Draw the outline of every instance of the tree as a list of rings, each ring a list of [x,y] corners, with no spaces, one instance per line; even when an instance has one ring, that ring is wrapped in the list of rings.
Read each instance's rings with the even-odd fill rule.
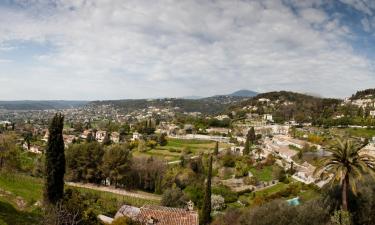
[[[205,191],[204,200],[202,211],[202,216],[201,214],[202,220],[202,224],[209,224],[211,220],[211,187],[212,169],[212,165],[213,159],[212,154],[209,158],[209,165],[208,170],[206,187]]]
[[[19,170],[21,167],[21,155],[19,147],[17,145],[17,140],[16,136],[12,135],[0,135],[0,171],[4,171],[11,172],[15,170]]]
[[[103,158],[103,163],[102,170],[105,177],[109,179],[112,185],[114,184],[117,188],[118,185],[125,185],[130,175],[131,161],[131,154],[129,150],[128,150],[126,146],[119,145],[115,145],[108,148],[105,152]]]
[[[260,160],[261,158],[261,156],[259,156],[263,153],[263,149],[259,148],[257,148],[256,147],[255,152],[258,156],[257,160]]]
[[[218,155],[219,153],[219,144],[216,140],[214,151],[214,155]]]
[[[254,144],[256,140],[256,136],[255,132],[254,127],[251,127],[248,133],[248,137],[251,144],[252,145]]]
[[[55,204],[63,198],[64,188],[65,161],[64,147],[63,132],[62,134],[64,123],[64,116],[61,114],[56,114],[52,120],[49,127],[49,135],[47,147],[46,152],[46,167],[45,198],[45,202]]]
[[[86,140],[89,144],[91,142],[96,141],[96,140],[92,132],[89,132],[86,138]]]
[[[111,145],[111,141],[110,134],[111,133],[107,132],[103,140],[103,145],[108,145],[106,146]]]
[[[29,131],[25,133],[24,136],[24,142],[26,143],[28,151],[29,150],[30,150],[31,145],[31,141],[33,137],[33,136],[32,132]]]
[[[336,143],[327,150],[333,154],[324,158],[323,158],[321,166],[316,169],[314,173],[326,172],[334,174],[332,181],[332,183],[339,182],[342,188],[341,192],[342,198],[342,211],[348,211],[348,188],[352,188],[351,189],[355,195],[356,193],[356,183],[358,179],[362,179],[362,175],[366,173],[373,174],[374,176],[375,168],[375,158],[369,155],[360,153],[363,146],[358,144],[354,143],[350,140],[342,141],[344,140],[337,139]]]
[[[101,183],[102,179],[103,179],[101,167],[103,159],[104,151],[102,144],[101,146],[97,141],[94,142],[77,144],[73,145],[66,150],[66,163],[67,173],[66,175],[67,179],[80,182]]]
[[[249,155],[250,151],[250,146],[251,148],[250,143],[249,135],[247,135],[244,148],[243,153],[243,155]]]
[[[166,133],[162,133],[159,138],[159,145],[161,146],[165,146],[168,144],[167,137],[166,139],[167,134]]]
[[[173,188],[168,189],[163,193],[162,198],[161,204],[164,206],[171,207],[175,207],[182,208],[186,206],[187,198],[180,188],[176,187],[171,187]]]

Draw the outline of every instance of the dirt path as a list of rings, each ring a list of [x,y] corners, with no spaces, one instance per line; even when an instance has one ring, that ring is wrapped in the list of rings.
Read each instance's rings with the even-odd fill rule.
[[[108,186],[100,186],[92,184],[77,183],[71,182],[66,182],[66,185],[74,187],[85,188],[99,191],[103,191],[130,197],[139,198],[148,200],[152,200],[159,201],[161,200],[161,196],[160,196],[153,194],[137,191],[129,191],[122,189],[112,187]]]

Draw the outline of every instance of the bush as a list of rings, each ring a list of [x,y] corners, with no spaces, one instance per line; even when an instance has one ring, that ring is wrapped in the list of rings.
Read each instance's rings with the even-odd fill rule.
[[[186,206],[187,198],[183,192],[179,188],[175,187],[175,188],[168,189],[163,193],[162,198],[161,204],[164,206],[170,207],[174,207],[181,208],[185,206]]]
[[[223,197],[225,201],[225,203],[229,203],[236,202],[238,199],[238,194],[230,190],[230,188],[223,185],[219,185],[221,186],[216,186],[212,188],[212,193],[216,195],[219,195]]]
[[[215,195],[215,194],[211,196],[211,201],[212,209],[215,211],[219,211],[225,208],[225,202],[224,198],[220,195]]]

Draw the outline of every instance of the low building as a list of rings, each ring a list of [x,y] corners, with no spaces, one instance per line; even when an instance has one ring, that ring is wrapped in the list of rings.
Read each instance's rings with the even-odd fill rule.
[[[101,143],[103,142],[107,134],[107,132],[105,131],[98,131],[97,130],[96,135],[95,137],[98,142]]]
[[[229,149],[231,149],[231,152],[237,155],[243,155],[244,147],[242,146],[233,146]]]
[[[292,177],[297,180],[304,183],[308,184],[313,183],[317,180],[315,176],[314,175],[314,171],[317,168],[306,162],[305,162],[300,166],[296,166],[297,171]]]
[[[117,132],[112,132],[110,138],[113,143],[119,143],[120,141],[120,134]]]
[[[134,132],[131,139],[133,141],[138,140],[142,138],[142,134],[138,133],[139,132]]]

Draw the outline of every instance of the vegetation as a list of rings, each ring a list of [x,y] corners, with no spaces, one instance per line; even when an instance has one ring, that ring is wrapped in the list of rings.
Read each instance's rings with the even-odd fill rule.
[[[213,157],[211,156],[210,155],[209,160],[208,170],[207,179],[205,192],[204,199],[204,204],[202,209],[201,218],[201,223],[204,224],[209,224],[209,223],[211,220],[211,187],[212,171],[212,167]]]
[[[49,134],[48,145],[46,151],[46,178],[45,201],[49,203],[55,204],[63,198],[64,188],[65,161],[64,147],[64,143],[63,136],[62,132],[64,124],[64,117],[60,114],[56,114],[52,120],[49,129]]]
[[[342,210],[347,212],[348,208],[348,190],[350,187],[354,194],[357,192],[356,184],[358,180],[363,178],[363,174],[374,174],[375,170],[375,158],[369,155],[365,154],[361,154],[360,150],[364,147],[355,143],[350,140],[343,141],[338,139],[336,145],[332,146],[329,150],[333,155],[327,157],[322,160],[322,164],[320,168],[317,168],[316,172],[321,172],[321,171],[333,173],[334,177],[331,182],[339,182],[342,188]]]

